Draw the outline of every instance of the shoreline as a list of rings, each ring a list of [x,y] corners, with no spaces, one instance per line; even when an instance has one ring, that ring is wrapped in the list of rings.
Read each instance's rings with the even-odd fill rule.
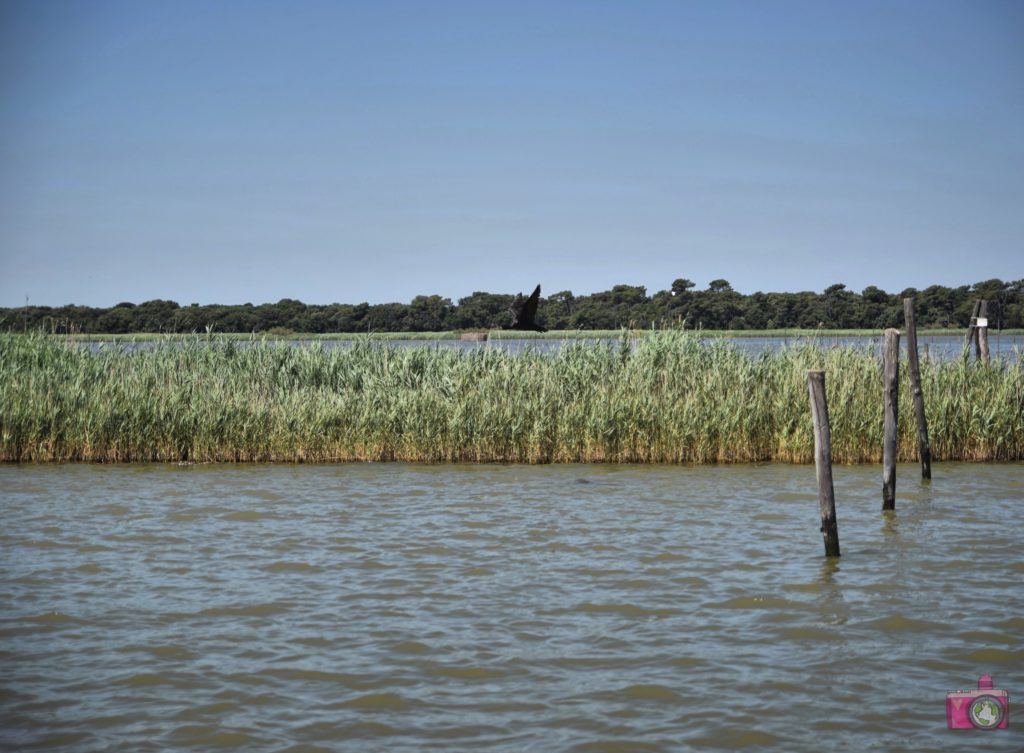
[[[148,341],[202,339],[293,341],[312,341],[407,340],[411,341],[458,340],[464,333],[487,333],[487,341],[516,340],[581,340],[618,338],[625,333],[632,337],[643,337],[666,330],[633,329],[623,328],[615,330],[555,330],[544,333],[498,329],[488,330],[464,330],[433,332],[310,333],[274,333],[270,332],[240,333],[217,332],[163,333],[142,332],[118,334],[46,333],[47,337],[70,341],[101,342],[116,341],[143,342]],[[782,329],[760,330],[676,330],[706,338],[724,339],[779,338],[810,340],[821,338],[851,338],[882,337],[883,329]],[[918,329],[918,337],[965,337],[966,329],[936,329]],[[989,337],[1024,337],[1024,329],[989,330]],[[10,332],[15,335],[24,333]]]

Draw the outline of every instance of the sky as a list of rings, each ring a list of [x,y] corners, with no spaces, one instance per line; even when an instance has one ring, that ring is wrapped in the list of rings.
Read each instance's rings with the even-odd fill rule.
[[[308,303],[406,302],[423,293],[458,299],[473,292],[562,291],[587,294],[624,283],[661,291],[683,276],[698,286],[723,277],[741,292],[822,290],[834,283],[889,290],[1024,277],[1024,4],[1016,0],[752,1],[563,0],[373,1],[0,0],[0,306],[137,303],[159,297],[187,303],[264,303],[292,297]]]

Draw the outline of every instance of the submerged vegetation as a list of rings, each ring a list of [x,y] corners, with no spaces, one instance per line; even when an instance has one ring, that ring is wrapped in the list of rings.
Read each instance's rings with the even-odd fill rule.
[[[660,331],[636,340],[626,334],[612,343],[566,343],[554,354],[529,347],[516,354],[497,346],[462,350],[426,346],[397,348],[366,339],[340,349],[201,337],[157,343],[153,349],[131,351],[107,345],[92,350],[45,335],[0,335],[0,459],[8,461],[335,461],[358,460],[557,462],[812,462],[813,442],[806,373],[823,367],[831,416],[833,459],[842,463],[878,462],[882,445],[881,366],[875,353],[861,348],[823,349],[811,342],[752,358],[723,340],[704,345],[692,332]],[[921,363],[933,458],[937,460],[1024,460],[1024,365],[1020,363],[969,364],[959,361]],[[898,457],[906,462],[916,457],[916,436],[905,371],[902,375]]]

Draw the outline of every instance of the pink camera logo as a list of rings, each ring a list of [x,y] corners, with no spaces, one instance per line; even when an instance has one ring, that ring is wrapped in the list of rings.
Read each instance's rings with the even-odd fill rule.
[[[992,676],[982,675],[979,679],[977,689],[947,692],[946,701],[947,724],[950,729],[976,729],[987,730],[1007,728],[1009,711],[1007,690],[994,690]]]

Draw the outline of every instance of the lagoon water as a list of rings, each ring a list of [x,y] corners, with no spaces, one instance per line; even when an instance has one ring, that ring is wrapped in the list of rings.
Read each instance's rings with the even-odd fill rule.
[[[255,751],[894,751],[1024,750],[1019,704],[1024,691],[1024,465],[939,464],[930,485],[920,482],[916,466],[899,466],[896,514],[882,514],[878,467],[835,468],[841,559],[823,558],[812,466],[442,466],[353,464],[325,466],[10,466],[0,468],[0,748],[77,751],[236,750]],[[946,691],[974,686],[982,673],[1010,691],[1011,728],[993,732],[946,730],[944,700]]]
[[[575,344],[618,344],[617,338],[536,338],[496,337],[488,341],[480,342],[453,339],[431,340],[404,340],[374,339],[376,343],[390,347],[422,347],[449,348],[466,351],[491,348],[500,348],[515,353],[528,349],[555,354],[565,346]],[[753,357],[764,353],[808,343],[813,343],[824,349],[843,347],[869,349],[881,355],[882,335],[875,336],[765,337],[751,336],[743,337],[707,338],[702,342],[709,344],[724,341]],[[918,338],[920,357],[941,361],[947,361],[962,357],[963,337],[948,335],[923,335]],[[996,361],[1017,362],[1024,347],[1024,336],[991,333],[989,345],[991,358]],[[96,341],[82,340],[76,341],[94,351],[115,347],[132,351],[156,349],[164,341],[144,339],[136,340],[129,334],[122,339],[111,341]],[[281,346],[306,347],[317,344],[327,349],[352,347],[356,340],[326,339],[321,340],[268,338],[268,342]],[[232,340],[238,347],[246,347],[261,340]],[[906,357],[906,336],[901,338],[902,359]],[[969,359],[975,359],[973,347]]]

